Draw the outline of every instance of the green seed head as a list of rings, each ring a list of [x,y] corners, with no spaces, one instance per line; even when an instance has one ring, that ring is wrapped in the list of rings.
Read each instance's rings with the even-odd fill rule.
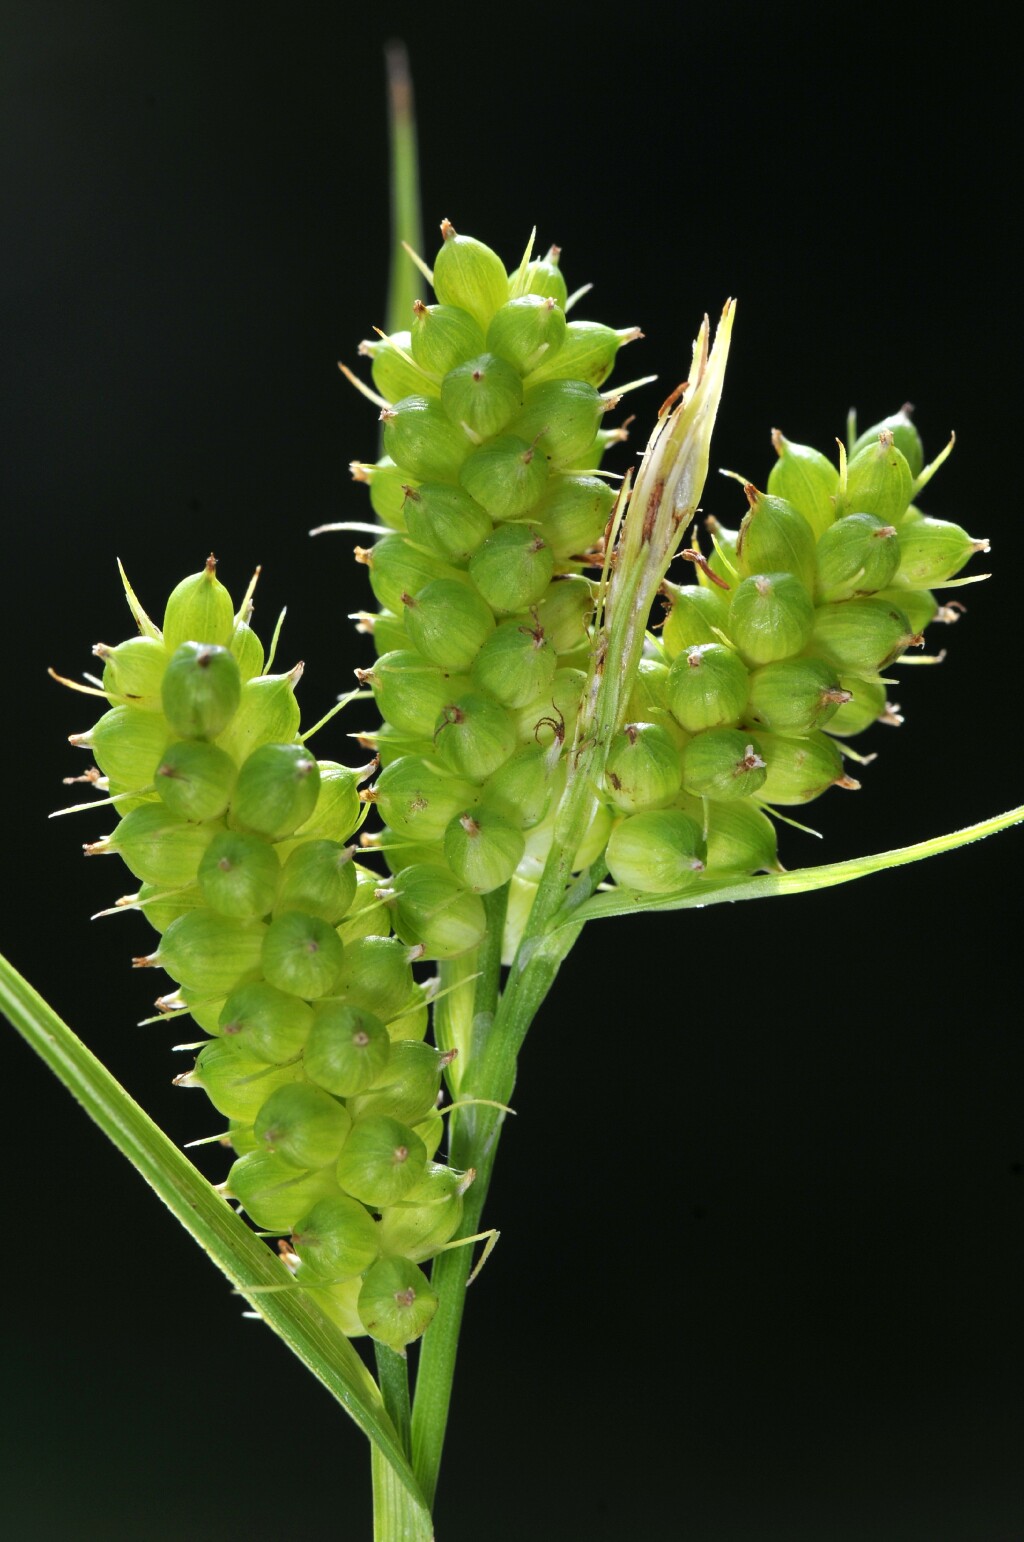
[[[830,722],[842,705],[850,700],[850,693],[841,686],[836,669],[825,661],[807,658],[769,664],[754,672],[750,678],[748,719],[776,732],[803,733],[822,728]]]
[[[403,598],[406,630],[416,649],[430,662],[451,673],[461,673],[470,667],[480,648],[494,629],[495,621],[489,606],[473,587],[461,582],[439,579],[428,584],[413,597],[407,594]]]
[[[197,1059],[194,1069],[181,1079],[180,1084],[201,1086],[218,1112],[245,1125],[251,1125],[262,1106],[275,1089],[294,1080],[296,1070],[292,1065],[270,1064],[224,1038],[219,1038],[204,1046]]]
[[[386,1067],[366,1092],[350,1100],[349,1107],[353,1118],[358,1119],[373,1116],[385,1116],[411,1126],[426,1118],[436,1105],[440,1089],[442,1067],[450,1059],[428,1044],[411,1041],[403,1041],[393,1045]]]
[[[414,305],[414,317],[411,332],[411,353],[418,365],[441,377],[463,361],[484,352],[484,333],[468,310],[456,305],[425,305],[418,300]]]
[[[336,1168],[337,1180],[342,1190],[368,1205],[378,1208],[399,1201],[421,1180],[426,1166],[426,1148],[412,1129],[395,1120],[380,1115],[356,1120],[342,1150]]]
[[[400,650],[382,655],[369,671],[356,671],[360,682],[371,686],[381,714],[390,725],[401,732],[423,739],[431,736],[438,715],[452,691],[451,676],[412,650]]]
[[[336,931],[322,918],[300,911],[288,911],[273,920],[266,929],[261,958],[263,971],[268,981],[282,991],[308,1000],[317,999],[332,994],[340,972],[344,946]]]
[[[261,674],[264,668],[265,656],[261,641],[248,623],[239,621],[236,626],[230,642],[230,650],[238,665],[243,684]]]
[[[351,463],[353,479],[368,486],[371,506],[381,523],[399,534],[407,529],[405,506],[409,490],[418,487],[415,479],[396,466],[389,456],[383,456],[376,464]]]
[[[695,736],[684,749],[682,783],[685,790],[695,796],[728,802],[757,793],[764,783],[766,772],[759,741],[744,731],[732,729],[713,729]]]
[[[154,779],[154,771],[167,744],[169,731],[163,716],[120,705],[107,711],[86,734],[72,736],[71,742],[81,747],[90,749],[99,767],[111,782],[125,787],[142,789],[150,786]]]
[[[408,1007],[415,994],[416,988],[411,968],[412,959],[419,956],[417,949],[412,951],[396,938],[376,935],[369,935],[347,947],[335,994],[349,1003],[373,1011],[387,1022]]]
[[[471,440],[463,428],[451,420],[438,400],[420,395],[410,395],[381,411],[384,451],[398,465],[420,481],[448,481],[455,480],[471,446]]]
[[[586,675],[582,670],[567,667],[556,669],[549,691],[538,697],[526,708],[518,709],[515,715],[516,734],[520,742],[549,746],[556,742],[570,742],[580,710],[586,685]]]
[[[567,287],[559,266],[561,249],[552,244],[544,258],[534,259],[528,264],[522,278],[517,274],[510,282],[510,289],[518,293],[534,294],[553,299],[564,310],[568,297]]]
[[[249,756],[239,771],[231,812],[232,823],[238,828],[274,839],[289,835],[311,816],[316,806],[320,783],[319,767],[312,755],[302,744],[264,744]]]
[[[445,859],[454,874],[466,888],[477,894],[489,893],[508,882],[523,856],[525,843],[520,830],[485,805],[471,812],[464,812],[450,823],[445,833],[444,848]]]
[[[498,614],[527,610],[544,597],[554,572],[554,557],[551,549],[537,526],[532,524],[510,523],[498,527],[481,545],[470,559],[469,572],[476,587],[488,605]]]
[[[539,825],[548,813],[553,794],[552,771],[548,751],[535,742],[522,746],[486,781],[481,790],[483,800],[487,808],[503,818],[512,827],[522,830]]]
[[[228,647],[234,628],[234,607],[229,593],[216,577],[216,561],[211,555],[202,571],[183,580],[171,593],[165,611],[163,627],[164,644],[169,653],[174,653],[182,643],[193,641]]]
[[[840,688],[849,693],[850,699],[841,705],[828,724],[829,734],[840,737],[851,737],[863,731],[881,718],[896,726],[902,721],[897,710],[886,701],[886,685],[880,680],[859,678],[851,675],[839,675]]]
[[[371,1011],[348,1003],[331,1000],[319,1003],[316,1007],[303,1054],[304,1071],[310,1080],[334,1095],[347,1098],[357,1095],[368,1087],[383,1073],[391,1051],[391,1043],[385,1024]]]
[[[595,387],[582,380],[570,379],[555,379],[526,387],[522,411],[512,425],[511,432],[536,447],[554,468],[572,468],[590,451],[606,407],[605,401]]]
[[[437,1308],[438,1298],[423,1272],[410,1260],[391,1257],[377,1261],[367,1272],[358,1299],[359,1317],[367,1333],[402,1355],[406,1346],[421,1336],[429,1325]]]
[[[479,896],[470,892],[451,874],[436,866],[421,864],[402,869],[395,877],[394,927],[397,934],[408,945],[422,944],[428,957],[439,959],[455,958],[478,944],[486,933],[486,918],[482,901]]]
[[[295,687],[302,674],[302,666],[298,665],[287,673],[260,676],[248,681],[242,686],[239,706],[228,728],[220,737],[220,746],[241,763],[253,750],[266,743],[287,743],[294,739],[299,727],[300,711],[295,695]]]
[[[677,656],[668,672],[665,689],[668,708],[679,724],[689,733],[697,733],[709,728],[730,726],[740,720],[746,704],[749,686],[748,671],[736,653],[719,643],[695,645]]]
[[[659,724],[629,723],[611,741],[605,766],[605,786],[612,801],[622,812],[633,813],[668,805],[679,791],[681,780],[680,752],[670,735]]]
[[[255,1121],[254,1132],[261,1149],[275,1153],[300,1168],[319,1168],[336,1161],[352,1124],[351,1116],[343,1104],[323,1090],[305,1083],[295,1082],[275,1090],[263,1105]]]
[[[205,851],[198,870],[198,886],[205,903],[220,914],[244,919],[267,916],[274,904],[281,876],[281,865],[273,846],[260,837],[226,830],[215,837]]]
[[[433,1256],[455,1235],[462,1217],[466,1176],[450,1168],[429,1162],[424,1178],[405,1200],[384,1210],[376,1233],[382,1255],[423,1261]]]
[[[372,359],[371,374],[376,391],[392,403],[412,394],[437,395],[437,383],[419,366],[411,355],[411,335],[409,331],[400,331],[390,335],[387,340],[367,340],[360,344],[359,353]]]
[[[163,678],[161,695],[163,711],[174,732],[183,738],[211,739],[223,732],[238,709],[241,698],[241,678],[238,663],[227,648],[218,645],[185,641],[177,647],[170,660]]]
[[[814,609],[808,592],[796,576],[786,572],[773,572],[746,577],[734,591],[728,622],[730,634],[745,661],[752,667],[777,661],[801,652],[810,638],[815,619]]]
[[[359,1276],[374,1262],[379,1253],[378,1226],[362,1204],[341,1193],[318,1202],[298,1224],[292,1235],[292,1247],[304,1266],[323,1279],[338,1282]]]
[[[555,378],[571,378],[583,381],[595,387],[601,386],[611,373],[619,347],[641,335],[637,329],[616,330],[599,323],[583,321],[575,321],[568,324],[562,347],[556,355],[542,358],[529,377],[530,385]]]
[[[484,333],[487,329],[495,313],[508,299],[508,279],[504,265],[495,252],[474,238],[459,235],[446,219],[441,226],[443,244],[434,262],[433,283],[438,300],[443,304],[457,306],[469,313]]]
[[[331,761],[318,761],[318,791],[312,813],[300,824],[294,833],[293,839],[345,842],[359,824],[361,807],[359,784],[366,773]]]
[[[817,575],[816,593],[819,601],[832,602],[871,594],[888,586],[895,576],[901,560],[901,542],[895,526],[884,524],[872,515],[855,513],[845,516],[830,527],[819,540],[816,553]]]
[[[800,512],[816,536],[820,537],[835,519],[839,479],[837,468],[816,449],[790,441],[777,429],[772,431],[772,442],[779,458],[769,474],[767,491],[786,500]]]
[[[444,558],[454,563],[465,564],[494,527],[488,513],[460,488],[445,483],[425,483],[416,488],[408,488],[403,507],[407,527],[412,540],[439,552]]]
[[[775,828],[771,821],[761,810],[744,800],[729,802],[708,802],[707,865],[712,874],[723,872],[748,873],[778,871],[777,842]]]
[[[555,475],[549,478],[546,491],[533,512],[557,562],[562,563],[590,551],[600,539],[606,528],[615,499],[614,491],[598,477],[575,474]]]
[[[545,488],[548,476],[548,462],[537,446],[518,434],[507,434],[499,436],[471,452],[462,466],[459,479],[463,488],[495,520],[517,519],[528,513],[538,501]]]
[[[430,549],[424,549],[398,534],[385,536],[367,551],[361,551],[361,557],[368,565],[371,588],[379,603],[390,612],[401,613],[404,595],[417,593],[434,579],[455,577],[454,569]]]
[[[182,740],[168,746],[157,764],[154,779],[157,790],[166,807],[181,818],[198,822],[219,817],[227,809],[236,777],[235,763],[224,751],[207,742]]]
[[[251,1058],[280,1066],[300,1055],[313,1027],[313,1010],[296,996],[260,979],[234,989],[221,1009],[221,1036]]]
[[[616,883],[623,887],[650,893],[668,893],[696,882],[704,866],[706,850],[700,825],[688,815],[674,809],[644,811],[630,816],[616,824],[609,837],[606,854],[609,869]]]
[[[452,422],[466,430],[478,440],[489,438],[499,433],[520,411],[522,404],[522,385],[520,376],[513,366],[494,353],[481,353],[456,366],[447,373],[441,387],[441,403]]]
[[[352,859],[354,848],[347,848],[339,842],[320,840],[307,840],[296,846],[285,861],[274,905],[276,915],[295,909],[317,917],[335,927],[349,910],[355,898],[357,887],[357,875]]]
[[[509,301],[498,309],[491,321],[487,335],[487,349],[508,361],[522,376],[539,365],[553,359],[562,345],[566,332],[565,312],[554,298],[533,294],[525,294]]]
[[[794,505],[777,495],[761,493],[749,482],[744,488],[750,507],[740,527],[735,553],[741,575],[786,571],[796,575],[808,590],[813,590],[815,575],[815,540],[811,527]]]
[[[559,656],[571,654],[576,650],[589,646],[588,628],[594,612],[594,589],[589,580],[581,576],[560,574],[555,577],[536,608],[536,622],[543,629],[546,639]]]
[[[161,889],[176,888],[192,882],[206,848],[222,827],[214,823],[199,825],[187,822],[172,813],[161,803],[146,803],[132,810],[121,821],[108,841],[85,848],[90,855],[93,851],[116,850],[136,877]]]

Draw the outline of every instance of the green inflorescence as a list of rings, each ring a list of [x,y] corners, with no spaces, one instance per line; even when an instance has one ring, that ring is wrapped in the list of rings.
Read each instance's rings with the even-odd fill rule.
[[[352,839],[364,812],[358,786],[368,773],[315,759],[300,736],[295,687],[301,671],[266,674],[262,647],[249,626],[250,596],[237,613],[212,560],[174,590],[159,629],[127,592],[142,633],[115,648],[98,647],[109,710],[73,742],[91,751],[98,765],[87,777],[121,816],[112,834],[87,846],[88,853],[118,852],[142,886],[119,905],[141,910],[160,934],[156,950],[135,964],[162,967],[177,984],[158,1004],[167,1013],[188,1012],[211,1037],[179,1084],[202,1087],[229,1127],[224,1141],[237,1153],[224,1187],[259,1228],[280,1235],[280,1251],[296,1278],[348,1336],[368,1333],[398,1351],[424,1331],[437,1302],[421,1266],[455,1235],[470,1177],[434,1160],[444,1127],[436,1107],[445,1057],[425,1043],[428,990],[414,979],[412,964],[423,953],[391,935],[388,909],[375,897],[379,878],[354,860]]]

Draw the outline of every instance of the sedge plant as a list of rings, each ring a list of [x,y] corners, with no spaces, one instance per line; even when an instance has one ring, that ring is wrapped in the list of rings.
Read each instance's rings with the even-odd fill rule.
[[[619,480],[602,461],[623,435],[613,371],[638,329],[579,319],[555,248],[511,263],[444,220],[436,260],[398,268],[390,327],[365,345],[383,452],[353,464],[376,518],[341,523],[373,534],[357,551],[375,605],[351,589],[357,625],[377,651],[341,707],[376,715],[359,725],[360,765],[319,758],[299,720],[299,670],[279,671],[251,626],[252,590],[233,600],[211,560],[175,586],[156,621],[122,577],[136,632],[99,654],[102,673],[85,686],[106,710],[73,740],[95,763],[84,775],[111,824],[85,851],[119,856],[139,885],[114,907],[138,909],[157,935],[135,964],[170,976],[157,1015],[189,1018],[206,1037],[180,1083],[211,1100],[219,1139],[231,1148],[221,1185],[211,1187],[9,964],[0,975],[3,1008],[263,1319],[319,1377],[371,1441],[376,1542],[428,1542],[467,1284],[495,1237],[485,1203],[525,1037],[584,925],[622,913],[693,908],[820,889],[951,849],[1020,821],[1024,808],[899,851],[789,872],[779,863],[778,830],[829,789],[856,790],[861,757],[851,741],[876,721],[895,721],[891,672],[918,656],[928,630],[956,614],[949,593],[984,542],[925,511],[921,499],[952,446],[928,461],[907,410],[848,436],[834,457],[774,433],[775,458],[762,487],[742,478],[736,530],[698,517],[736,309],[700,326],[685,381],[663,402],[635,477]],[[397,186],[409,207],[413,148],[408,116],[396,116]]]

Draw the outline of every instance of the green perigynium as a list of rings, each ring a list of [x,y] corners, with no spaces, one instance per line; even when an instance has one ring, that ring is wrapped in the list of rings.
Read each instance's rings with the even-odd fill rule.
[[[110,708],[92,729],[72,738],[97,758],[93,786],[109,793],[120,820],[108,836],[87,846],[87,852],[117,851],[145,887],[130,900],[160,932],[157,947],[135,964],[163,968],[179,986],[159,1003],[163,1010],[188,1011],[212,1039],[178,1083],[203,1087],[230,1127],[226,1137],[237,1153],[224,1187],[259,1227],[292,1236],[281,1246],[299,1285],[311,1277],[350,1335],[369,1331],[399,1351],[426,1327],[437,1303],[418,1266],[448,1241],[458,1225],[466,1175],[452,1173],[449,1184],[384,1225],[392,1206],[421,1184],[437,1140],[435,1107],[445,1058],[418,1041],[426,1027],[425,995],[411,968],[424,951],[390,937],[391,908],[376,897],[381,879],[355,862],[352,840],[363,815],[358,786],[367,773],[317,759],[298,735],[297,672],[262,675],[263,650],[249,627],[249,601],[238,614],[211,561],[172,592],[162,630],[136,609],[142,636],[100,651]],[[414,884],[395,901],[406,926],[450,944],[453,915],[435,918]],[[451,693],[451,679],[437,671],[442,687],[413,725],[428,738]],[[394,1272],[401,1301],[387,1310],[381,1294],[392,1276]],[[481,902],[467,890],[460,912]]]

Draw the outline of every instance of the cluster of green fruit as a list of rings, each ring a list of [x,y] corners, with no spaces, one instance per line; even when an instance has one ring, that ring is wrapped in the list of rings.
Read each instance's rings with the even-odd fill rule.
[[[436,1105],[445,1057],[423,1042],[428,1020],[426,991],[414,978],[412,964],[421,953],[390,935],[389,911],[376,897],[379,878],[355,862],[349,841],[361,820],[360,772],[314,758],[301,738],[294,688],[300,672],[265,674],[263,648],[248,623],[248,598],[238,615],[211,562],[173,590],[159,629],[128,592],[141,634],[113,648],[98,646],[109,710],[73,742],[91,751],[99,768],[87,776],[122,816],[111,836],[86,847],[88,853],[118,852],[142,886],[130,900],[161,934],[156,950],[135,964],[162,967],[179,985],[158,1004],[166,1011],[187,1011],[211,1037],[180,1084],[201,1086],[229,1124],[227,1140],[237,1154],[224,1187],[260,1228],[282,1236],[281,1251],[297,1277],[348,1335],[367,1332],[398,1350],[421,1334],[437,1301],[420,1266],[456,1233],[469,1177],[433,1160],[444,1130]]]
[[[600,390],[628,333],[566,318],[567,292],[555,252],[508,273],[494,252],[446,224],[432,276],[438,304],[417,304],[409,332],[364,345],[383,401],[384,457],[355,469],[388,533],[361,556],[381,611],[362,620],[381,656],[360,678],[372,687],[385,727],[368,737],[385,766],[371,794],[386,828],[377,839],[395,875],[396,930],[440,958],[455,956],[478,942],[486,925],[480,894],[511,884],[504,957],[511,960],[543,868],[591,660],[596,579],[587,574],[606,559],[604,535],[615,497],[597,468],[611,434],[600,425],[613,396]],[[928,477],[916,428],[904,410],[861,435],[835,466],[821,453],[773,435],[778,457],[764,493],[746,483],[749,509],[737,532],[713,524],[711,556],[691,550],[697,582],[664,586],[669,615],[649,643],[607,760],[576,869],[601,860],[621,887],[664,894],[698,881],[777,868],[776,830],[766,811],[807,802],[831,786],[854,787],[839,743],[878,720],[897,721],[883,673],[921,639],[930,620],[953,617],[932,595],[982,546],[957,526],[924,516],[911,501]]]

